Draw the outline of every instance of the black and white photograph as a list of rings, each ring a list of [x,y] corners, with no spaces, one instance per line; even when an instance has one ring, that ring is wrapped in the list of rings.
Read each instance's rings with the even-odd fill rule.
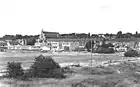
[[[0,87],[140,87],[140,0],[0,0]]]

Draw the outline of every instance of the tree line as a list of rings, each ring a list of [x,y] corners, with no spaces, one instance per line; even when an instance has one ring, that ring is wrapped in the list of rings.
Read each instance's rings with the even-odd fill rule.
[[[115,34],[108,34],[110,33],[102,34],[94,34],[86,33],[88,34],[84,33],[75,33],[63,34],[59,34],[59,37],[56,38],[92,38],[90,37],[95,38],[100,38],[102,36],[107,37],[111,39],[112,37],[115,38],[113,37],[118,38],[132,38],[132,37],[136,38],[140,38],[140,32],[139,34],[137,30],[135,33],[136,34],[129,33],[131,32],[125,33],[121,32],[123,31],[119,31]],[[15,35],[5,35],[1,38],[0,39],[3,40],[13,40],[22,39],[26,39],[27,40],[27,44],[31,45],[35,43],[37,41],[35,40],[39,38],[39,35],[25,35],[17,34]]]
[[[20,34],[15,34],[17,35],[5,35],[0,39],[3,40],[10,40],[15,41],[19,39],[25,39],[26,40],[26,44],[29,45],[34,45],[36,41],[37,38],[38,40],[39,35],[24,35],[24,36]]]
[[[135,33],[136,34],[129,33],[131,32],[123,33],[121,32],[123,31],[118,31],[116,35],[116,38],[130,38],[135,37],[136,38],[140,38],[140,32],[139,34],[137,30]]]
[[[60,37],[67,38],[92,38],[90,37],[96,38],[100,38],[102,36],[110,38],[114,37],[117,38],[132,38],[132,37],[136,38],[140,38],[140,32],[139,34],[137,30],[135,33],[136,34],[129,33],[131,32],[123,33],[121,32],[123,31],[119,31],[115,34],[111,34],[113,33],[109,34],[110,33],[103,34],[93,34],[87,33],[89,34],[83,33],[77,33],[79,34],[75,33],[65,34],[60,34]]]

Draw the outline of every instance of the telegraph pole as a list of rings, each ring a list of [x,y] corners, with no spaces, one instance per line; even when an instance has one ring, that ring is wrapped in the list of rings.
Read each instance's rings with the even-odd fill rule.
[[[91,39],[91,68],[92,66],[92,50],[93,52],[92,48],[93,50],[92,43],[92,36]]]

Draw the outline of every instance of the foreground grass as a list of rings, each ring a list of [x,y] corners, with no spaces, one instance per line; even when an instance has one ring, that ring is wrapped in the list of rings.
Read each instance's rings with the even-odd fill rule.
[[[14,79],[10,79],[4,78],[6,79],[1,79],[0,82],[6,85],[10,85],[8,86],[2,86],[5,87],[140,87],[140,76],[139,72],[140,68],[140,64],[139,63],[125,62],[124,62],[119,65],[112,65],[105,67],[101,66],[95,67],[76,67],[70,68],[72,72],[66,72],[65,75],[68,76],[64,79],[45,78],[31,78],[31,79],[27,81],[23,81]]]
[[[92,78],[84,79],[83,81],[76,83],[72,84],[72,87],[140,87],[140,74],[139,72],[140,68],[140,64],[138,63],[126,62],[125,62],[121,63],[122,64],[116,66],[112,65],[113,66],[104,67],[88,68],[84,69],[86,72],[89,71],[88,74],[92,74],[93,76],[97,75],[97,77],[96,78]]]
[[[93,68],[87,67],[75,67],[71,68],[71,71],[73,72],[66,72],[66,78],[64,79],[45,78],[30,78],[29,80],[25,81],[15,79],[11,78],[10,79],[6,78],[0,80],[0,87],[95,87],[93,86],[100,87],[135,87],[140,87],[140,86],[136,86],[140,84],[139,76],[138,71],[139,73],[139,65],[131,63],[126,63],[117,66],[101,67],[91,67]],[[88,55],[70,55],[66,56],[62,55],[55,57],[55,55],[53,56],[54,60],[60,62],[78,61],[82,61],[89,60],[90,56]],[[121,59],[121,57],[122,56],[113,54],[111,55],[93,55],[93,59],[97,60],[98,61],[109,60],[113,59],[112,60],[116,59],[117,60]],[[117,70],[119,70],[120,73],[119,74]],[[19,57],[18,61],[20,59]],[[26,62],[25,60],[24,64]]]

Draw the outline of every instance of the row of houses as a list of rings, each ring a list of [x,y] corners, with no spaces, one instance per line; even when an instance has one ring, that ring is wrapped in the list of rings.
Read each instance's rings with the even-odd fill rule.
[[[51,33],[47,32],[46,32],[42,30],[40,34],[38,39],[37,40],[35,44],[35,46],[43,47],[44,49],[42,50],[46,50],[59,51],[63,50],[66,51],[70,51],[74,50],[79,47],[84,47],[86,42],[88,39],[87,38],[83,38],[77,39],[79,38],[75,39],[77,38],[73,39],[67,38],[56,38],[54,37],[58,37],[58,33],[56,32],[49,32]],[[51,37],[53,38],[50,38]]]
[[[127,49],[132,48],[130,49],[140,50],[140,39],[138,38],[128,38],[130,39],[126,38],[115,38],[117,39],[113,39],[106,42],[111,43],[112,43],[118,51],[127,51]]]
[[[18,43],[14,42],[7,42],[3,41],[3,43],[1,40],[0,45],[0,50],[3,51],[6,49],[13,50],[36,50],[51,51],[72,51],[78,48],[84,48],[85,44],[84,42],[87,42],[88,40],[81,40],[81,41],[69,39],[48,39],[47,42],[36,42],[35,45],[31,46],[32,45],[22,45]],[[117,42],[119,41],[106,41],[106,43],[112,43],[118,51],[126,51],[128,47],[134,49],[140,50],[140,42],[130,41],[129,42],[123,41],[119,42],[121,41]],[[83,41],[83,43],[81,42]]]
[[[58,33],[56,32],[46,32],[42,30],[37,40],[36,39],[36,43],[32,46],[26,45],[27,42],[26,39],[19,39],[15,41],[0,41],[0,49],[4,49],[19,50],[39,50],[56,51],[63,51],[61,50],[68,51],[72,51],[78,48],[84,48],[86,43],[87,42],[93,38],[76,38],[72,39],[68,38],[56,38],[54,37],[58,37]],[[117,47],[121,49],[122,48],[130,47],[131,48],[138,48],[140,51],[139,47],[140,49],[140,39],[134,38],[136,39],[132,38],[134,39],[114,39],[106,41],[107,43],[111,43],[115,45],[116,49]]]
[[[36,42],[35,45],[31,46],[32,45],[26,45],[16,44],[12,44],[8,42],[0,42],[0,49],[2,50],[6,49],[11,50],[47,50],[50,51],[48,50],[53,51],[62,51],[62,50],[66,51],[70,51],[74,50],[79,47],[79,42],[69,42],[71,41],[67,42],[63,42],[59,41],[61,42],[53,41],[49,41],[46,43],[40,43]]]
[[[15,41],[5,41],[5,45],[1,46],[4,47],[2,48],[7,47],[7,49],[23,50],[27,49],[29,50],[33,49],[44,50],[59,51],[63,50],[66,51],[72,51],[80,47],[84,48],[84,47],[86,43],[89,39],[90,38],[76,38],[72,39],[68,38],[55,38],[58,37],[58,33],[56,32],[47,32],[42,30],[37,40],[36,39],[36,44],[35,42],[34,46],[30,46],[28,44],[28,46],[25,44],[28,42],[24,39],[19,39]]]
[[[60,35],[59,34],[58,32],[47,32],[42,30],[44,29],[42,29],[40,34],[34,46],[27,46],[27,40],[25,39],[19,39],[15,41],[5,41],[6,45],[1,46],[4,48],[11,49],[17,49],[15,50],[20,49],[21,51],[21,49],[25,50],[23,49],[37,49],[35,48],[39,49],[46,50],[58,51],[61,50],[59,51],[64,50],[71,51],[76,49],[80,47],[83,48],[84,48],[85,45],[87,41],[88,41],[92,38],[72,38],[74,39],[68,38],[56,38]]]
[[[60,38],[58,42],[58,40],[49,40],[45,43],[41,43],[39,42],[35,43],[35,46],[42,47],[46,47],[46,49],[49,48],[47,49],[55,51],[64,50],[70,51],[74,50],[80,46],[78,41],[73,42],[75,41],[68,41],[70,40],[64,41],[60,41]]]

